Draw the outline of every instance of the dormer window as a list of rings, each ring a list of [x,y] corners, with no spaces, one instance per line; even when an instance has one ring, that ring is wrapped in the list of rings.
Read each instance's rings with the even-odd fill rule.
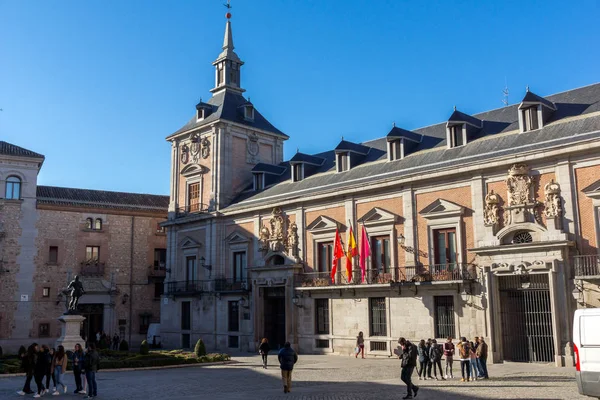
[[[464,131],[464,124],[455,124],[457,125],[452,125],[448,127],[450,139],[450,148],[461,146],[465,144]]]
[[[523,132],[525,132],[539,129],[538,106],[532,106],[521,110],[523,122]]]
[[[205,117],[205,110],[203,109],[198,109],[197,112],[197,120],[200,121],[204,119]]]
[[[393,161],[402,159],[403,158],[402,149],[402,139],[398,139],[389,142],[389,149],[388,147],[389,155],[389,161]]]
[[[302,163],[292,164],[292,182],[297,182],[301,181],[304,177],[304,164]]]
[[[349,153],[338,153],[336,156],[336,160],[337,172],[341,172],[348,171],[350,168],[350,160]]]
[[[254,185],[254,191],[259,191],[264,189],[264,173],[255,173],[254,176],[254,182],[253,187]]]
[[[252,105],[246,105],[244,109],[244,118],[247,120],[254,120],[254,109]]]

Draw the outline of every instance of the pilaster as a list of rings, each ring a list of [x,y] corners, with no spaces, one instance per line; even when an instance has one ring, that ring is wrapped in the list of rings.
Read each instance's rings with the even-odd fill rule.
[[[404,245],[407,247],[417,248],[416,239],[416,215],[414,205],[414,192],[411,187],[401,193],[402,198],[404,225],[403,223],[404,231],[403,235],[404,237]],[[412,266],[416,265],[416,256],[415,252],[405,251],[405,258],[404,262],[406,266]]]

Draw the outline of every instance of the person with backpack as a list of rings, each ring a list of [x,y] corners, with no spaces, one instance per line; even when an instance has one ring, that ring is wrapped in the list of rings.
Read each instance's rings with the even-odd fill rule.
[[[440,379],[445,380],[444,376],[442,372],[441,361],[442,355],[442,351],[440,347],[437,343],[436,339],[433,339],[432,342],[430,352],[430,363],[433,367],[435,380],[438,380],[437,372],[439,369]]]
[[[398,357],[401,359],[401,380],[407,385],[407,394],[402,399],[411,399],[417,396],[418,389],[420,388],[412,383],[412,375],[416,366],[418,350],[416,346],[402,336],[398,341],[402,350]]]
[[[16,393],[22,396],[26,394],[32,394],[36,393],[31,389],[31,381],[34,375],[35,367],[35,354],[37,346],[37,343],[33,343],[25,352],[20,351],[21,363],[21,367],[26,375],[26,380],[23,389]]]
[[[462,337],[460,342],[457,346],[459,353],[460,360],[461,366],[461,373],[462,377],[461,382],[468,382],[470,379],[470,352],[471,350],[470,345],[467,341],[465,337]]]
[[[421,379],[426,380],[426,369],[428,362],[428,355],[426,349],[426,344],[424,339],[421,339],[417,347],[417,351],[419,364],[417,369],[418,379],[421,380]]]
[[[267,369],[267,359],[270,348],[267,338],[263,338],[259,347],[259,353],[261,354],[263,367],[265,369]]]
[[[278,358],[280,366],[284,388],[284,393],[288,393],[291,392],[292,374],[293,369],[298,360],[297,353],[291,348],[291,344],[288,342],[286,342],[283,348],[279,351]]]
[[[453,378],[453,359],[455,352],[455,347],[452,341],[452,337],[448,337],[446,342],[444,343],[443,348],[445,359],[445,379],[449,379]]]
[[[62,382],[64,372],[66,372],[68,361],[68,356],[66,355],[64,347],[60,344],[57,351],[54,355],[52,362],[52,374],[54,375],[56,384],[58,389],[58,385],[62,386],[63,391],[66,395],[68,389],[66,385]],[[60,393],[57,389],[52,395],[59,395]]]

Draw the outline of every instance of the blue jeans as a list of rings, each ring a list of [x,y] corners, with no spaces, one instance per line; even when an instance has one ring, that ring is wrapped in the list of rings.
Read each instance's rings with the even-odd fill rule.
[[[61,385],[63,389],[63,391],[66,387],[62,380],[63,374],[62,370],[62,366],[55,366],[54,369],[54,378],[56,387],[58,388],[58,385]]]
[[[470,367],[472,371],[471,374],[472,379],[476,379],[479,375],[478,367],[477,363],[477,359],[470,359]]]
[[[97,396],[96,372],[94,371],[86,371],[86,377],[88,384],[88,395],[91,396]]]
[[[489,378],[487,368],[486,362],[487,364],[487,359],[485,358],[478,358],[477,360],[479,371],[479,377],[488,378]]]

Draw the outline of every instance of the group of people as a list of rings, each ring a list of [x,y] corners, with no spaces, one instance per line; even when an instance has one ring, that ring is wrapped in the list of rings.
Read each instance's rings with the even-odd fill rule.
[[[76,344],[71,356],[68,355],[62,345],[56,350],[45,345],[40,346],[34,342],[26,351],[19,355],[21,359],[21,365],[26,374],[26,379],[23,389],[17,393],[23,396],[27,394],[34,394],[33,398],[39,398],[50,392],[50,380],[52,380],[52,395],[56,396],[69,391],[63,380],[63,376],[67,369],[69,357],[71,358],[76,387],[73,393],[88,394],[87,398],[97,397],[96,373],[99,368],[99,357],[94,343],[90,343],[85,354],[80,344]],[[37,392],[31,389],[31,382],[33,378],[37,386]]]
[[[115,333],[112,337],[104,332],[98,331],[92,339],[94,340],[97,346],[101,349],[106,349],[119,350],[119,346],[121,341],[120,337]]]
[[[443,345],[439,345],[435,339],[420,340],[419,344],[415,345],[404,338],[400,338],[398,342],[400,347],[395,353],[401,360],[401,379],[407,386],[407,395],[402,399],[411,399],[418,394],[419,387],[412,383],[412,375],[419,361],[417,372],[419,379],[440,379],[444,380],[453,378],[453,362],[457,349],[461,367],[462,382],[474,381],[478,379],[489,379],[487,367],[488,346],[483,338],[475,337],[475,341],[468,341],[464,336],[455,347],[450,336]],[[441,365],[442,353],[445,357],[446,362],[445,369],[445,374],[443,374]],[[433,366],[434,378],[430,375]],[[438,370],[440,378],[438,378]]]
[[[282,378],[284,388],[283,389],[285,394],[291,392],[292,380],[292,372],[295,364],[297,363],[298,359],[297,353],[292,349],[290,343],[286,342],[283,348],[280,349],[278,353],[278,361],[279,361]],[[262,365],[264,369],[267,369],[267,360],[268,354],[271,349],[267,338],[263,338],[259,347],[259,352],[262,357]]]

